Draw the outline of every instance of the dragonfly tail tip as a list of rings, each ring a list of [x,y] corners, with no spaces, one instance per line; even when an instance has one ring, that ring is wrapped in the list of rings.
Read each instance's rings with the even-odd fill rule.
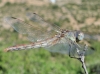
[[[8,49],[4,49],[4,52],[8,52],[9,50]]]

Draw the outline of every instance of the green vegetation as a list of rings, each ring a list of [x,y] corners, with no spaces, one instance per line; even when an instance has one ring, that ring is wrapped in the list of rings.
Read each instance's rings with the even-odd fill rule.
[[[19,44],[27,44],[30,42],[23,36],[21,36],[15,31],[11,28],[8,30],[7,30],[0,26],[0,74],[83,74],[84,72],[81,66],[81,63],[77,60],[69,58],[67,54],[64,54],[52,53],[44,49],[45,48],[35,49],[26,50],[11,52],[4,52],[3,50],[7,48],[8,47]],[[25,14],[28,12],[34,12],[38,14],[43,17],[43,18],[49,22],[56,24],[62,28],[73,29],[75,29],[73,24],[72,26],[70,23],[73,22],[68,16],[68,11],[63,9],[64,6],[64,8],[69,10],[74,18],[78,24],[77,27],[78,27],[83,31],[91,33],[100,33],[100,26],[95,26],[95,24],[92,24],[92,26],[87,25],[85,21],[87,18],[91,17],[92,13],[88,13],[87,14],[88,10],[84,5],[71,4],[63,5],[63,7],[58,7],[60,6],[55,5],[51,6],[45,6],[45,5],[40,7],[40,6],[31,5],[23,4],[15,4],[7,3],[2,7],[0,9],[0,21],[2,25],[2,18],[9,16],[20,17],[24,19],[22,20],[26,20]],[[86,56],[86,63],[89,73],[90,74],[99,74],[98,71],[100,72],[100,42],[91,40],[91,41],[87,42],[90,43],[96,50],[93,55]],[[99,11],[94,13],[96,14],[94,15],[93,16],[97,19]],[[81,23],[85,24],[81,28],[80,26],[80,22]],[[93,12],[95,11],[94,7],[93,10],[91,7],[91,12]],[[95,71],[92,70],[96,69],[95,70]]]

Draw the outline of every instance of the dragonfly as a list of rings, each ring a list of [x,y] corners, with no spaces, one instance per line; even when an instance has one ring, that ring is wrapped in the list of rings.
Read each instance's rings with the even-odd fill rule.
[[[5,20],[8,24],[12,26],[15,30],[21,34],[25,34],[27,37],[32,43],[30,44],[18,45],[10,47],[4,50],[8,52],[9,51],[19,50],[39,48],[42,47],[47,50],[51,52],[61,53],[64,54],[68,54],[68,56],[71,51],[72,55],[75,55],[77,51],[78,48],[81,51],[85,50],[84,49],[84,45],[78,43],[80,42],[78,41],[82,41],[84,38],[84,33],[83,33],[80,31],[74,30],[60,29],[57,25],[53,24],[53,25],[49,23],[46,22],[42,17],[35,13],[27,13],[27,15],[26,15],[29,21],[33,22],[29,24],[30,23],[27,23],[20,19],[13,17],[7,17]],[[88,50],[93,50],[89,47],[87,47]],[[91,51],[86,51],[89,52]]]

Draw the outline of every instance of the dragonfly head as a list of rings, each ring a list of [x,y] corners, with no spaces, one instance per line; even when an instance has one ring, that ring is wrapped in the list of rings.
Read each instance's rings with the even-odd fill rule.
[[[84,34],[82,32],[78,31],[76,31],[76,42],[82,41],[84,37]]]

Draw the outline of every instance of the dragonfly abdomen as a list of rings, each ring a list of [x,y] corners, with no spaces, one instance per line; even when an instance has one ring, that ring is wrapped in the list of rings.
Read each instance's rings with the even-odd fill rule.
[[[15,46],[5,49],[6,52],[11,51],[18,50],[22,50],[34,48],[37,48],[47,46],[44,44],[40,44],[42,43],[37,44],[36,42],[36,44],[32,43],[34,44],[24,45]]]
[[[6,52],[16,50],[21,50],[34,48],[45,47],[49,45],[52,45],[56,43],[57,42],[57,38],[55,37],[53,38],[52,38],[42,41],[36,42],[31,44],[25,45],[21,45],[15,46],[5,49]]]
[[[8,52],[8,51],[21,50],[34,48],[34,44],[31,44],[27,45],[20,45],[11,47],[4,50],[4,51]]]

